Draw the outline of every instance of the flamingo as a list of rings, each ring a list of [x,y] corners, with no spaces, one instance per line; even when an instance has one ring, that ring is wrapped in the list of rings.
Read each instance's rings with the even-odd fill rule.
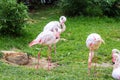
[[[119,55],[120,55],[120,51],[117,49],[113,49],[112,52],[112,63],[115,64],[115,58],[113,56],[114,53],[118,54]]]
[[[45,30],[49,31],[48,30],[55,32],[54,31],[61,33],[60,34],[66,30],[66,27],[64,23],[66,22],[66,17],[65,16],[61,16],[59,20],[60,21],[52,21],[47,24],[44,28],[43,31],[47,31]],[[56,53],[56,44],[54,44],[54,53]]]
[[[35,39],[31,42],[29,44],[30,47],[37,44],[44,45],[48,46],[48,71],[49,69],[50,64],[51,66],[51,61],[50,63],[51,59],[51,54],[50,56],[51,52],[51,45],[57,43],[58,42],[60,38],[60,34],[59,33],[55,31],[56,32],[48,31],[44,31],[40,33],[36,38],[37,39]],[[40,54],[38,51],[38,62],[37,67],[38,69],[39,63]]]
[[[91,33],[87,38],[86,41],[86,45],[89,49],[90,50],[89,54],[88,63],[88,74],[90,74],[90,72],[92,60],[94,56],[94,51],[96,50],[100,47],[101,43],[104,43],[104,41],[99,34],[95,33]]]
[[[112,73],[112,77],[117,80],[120,80],[120,51],[117,49],[113,49],[112,52],[112,61],[116,64],[114,64]]]
[[[47,24],[44,28],[43,31],[48,30],[54,30],[58,31],[58,30],[55,29],[57,28],[62,29],[60,30],[59,31],[60,33],[65,31],[66,29],[66,27],[64,23],[66,22],[66,17],[65,16],[61,16],[59,20],[60,21],[52,21]]]

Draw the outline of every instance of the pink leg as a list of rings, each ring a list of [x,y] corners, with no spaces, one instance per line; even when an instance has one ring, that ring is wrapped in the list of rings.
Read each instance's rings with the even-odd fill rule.
[[[90,74],[91,65],[92,63],[92,59],[94,55],[94,53],[91,49],[90,51],[88,61],[88,74]]]
[[[36,67],[38,69],[39,68],[39,64],[40,56],[40,52],[38,52],[38,63]]]
[[[51,63],[51,46],[48,46],[48,52],[49,50],[48,57],[48,71],[50,69]]]
[[[56,44],[54,44],[54,52],[56,55]]]
[[[94,75],[96,78],[96,72],[97,74],[96,67],[96,61],[97,59],[95,57],[94,61],[95,65],[94,66]]]

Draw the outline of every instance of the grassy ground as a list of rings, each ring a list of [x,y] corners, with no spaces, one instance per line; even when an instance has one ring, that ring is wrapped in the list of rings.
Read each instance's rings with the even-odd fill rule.
[[[95,32],[101,35],[103,39],[104,39],[106,44],[101,46],[95,53],[95,57],[98,64],[99,63],[107,62],[111,63],[111,50],[114,48],[120,49],[120,22],[114,19],[105,17],[102,18],[98,17],[75,17],[73,18],[67,18],[67,20],[66,24],[67,28],[65,32],[61,35],[61,37],[67,39],[67,41],[60,41],[57,45],[57,53],[55,57],[54,53],[53,51],[52,57],[52,61],[58,62],[60,66],[50,71],[48,71],[41,69],[38,70],[26,68],[25,67],[11,66],[0,61],[0,80],[114,80],[111,76],[112,71],[112,67],[108,68],[101,67],[97,67],[96,75],[94,75],[94,67],[92,67],[92,71],[90,76],[87,75],[87,64],[88,54],[89,50],[86,47],[85,41],[86,41],[87,36],[91,33]],[[58,20],[61,15],[57,9],[52,8],[49,9],[45,9],[38,11],[33,12],[35,13],[30,13],[31,18],[36,21],[31,24],[27,25],[25,29],[27,33],[23,36],[19,37],[0,36],[0,50],[10,50],[16,48],[24,52],[26,52],[30,54],[30,55],[37,56],[38,49],[41,46],[37,45],[32,47],[33,48],[28,47],[28,43],[34,39],[42,30],[45,25],[49,22],[53,20]],[[43,51],[41,53],[41,57],[47,57],[47,47],[44,47]],[[95,61],[94,59],[93,62]]]

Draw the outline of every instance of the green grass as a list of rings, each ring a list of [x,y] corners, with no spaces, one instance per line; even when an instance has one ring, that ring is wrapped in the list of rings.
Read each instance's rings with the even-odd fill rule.
[[[87,64],[88,54],[89,50],[87,48],[85,43],[87,36],[91,33],[95,32],[101,35],[102,37],[105,41],[105,45],[101,45],[101,46],[95,53],[95,55],[97,59],[97,63],[107,62],[111,63],[111,50],[114,48],[120,49],[120,22],[114,19],[105,17],[88,17],[76,16],[78,17],[70,18],[68,16],[66,24],[67,28],[65,32],[61,35],[61,37],[67,39],[67,41],[60,41],[57,45],[57,53],[55,57],[54,52],[53,50],[52,54],[52,61],[58,62],[60,66],[50,71],[48,71],[41,69],[37,70],[24,67],[16,66],[12,66],[4,63],[0,61],[0,80],[113,80],[112,76],[111,78],[112,68],[108,68],[103,68],[97,67],[97,74],[98,75],[94,76],[94,67],[92,67],[92,71],[90,76],[87,75]],[[26,52],[33,56],[37,56],[38,49],[36,49],[42,47],[38,45],[37,45],[30,48],[28,45],[42,30],[45,25],[49,22],[53,20],[58,20],[61,15],[61,14],[58,9],[50,8],[49,9],[45,8],[46,9],[36,11],[32,13],[29,14],[32,19],[36,21],[36,23],[31,24],[27,25],[25,29],[26,33],[25,35],[20,37],[0,36],[0,50],[10,50],[14,48],[16,48],[24,52]],[[41,53],[41,57],[47,57],[47,47],[44,47],[42,52]]]

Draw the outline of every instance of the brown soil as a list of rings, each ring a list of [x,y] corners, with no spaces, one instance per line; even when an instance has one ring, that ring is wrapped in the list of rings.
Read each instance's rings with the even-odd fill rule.
[[[113,65],[109,63],[104,63],[100,64],[96,63],[92,63],[92,66],[101,67],[112,67]]]
[[[24,66],[28,68],[38,68],[36,66],[38,63],[38,59],[34,57],[30,57],[29,55],[28,62],[28,63],[24,65],[20,65],[15,63],[9,62],[11,61],[6,60],[6,57],[11,56],[16,58],[18,58],[14,56],[16,55],[17,57],[17,54],[21,53],[19,54],[25,54],[25,53],[10,51],[4,51],[4,56],[1,60],[1,61],[6,63],[10,65],[17,66]],[[41,58],[39,62],[39,70],[41,68],[47,70],[48,68],[48,62],[46,58]],[[112,67],[113,65],[109,63],[104,63],[100,64],[96,63],[92,63],[92,66],[101,67]],[[58,63],[52,62],[51,61],[51,66],[50,64],[49,69],[52,69],[60,65],[56,64]],[[14,59],[13,57],[13,60],[17,60],[19,59]],[[19,58],[21,58],[20,56]],[[11,57],[11,59],[12,59],[12,58]],[[23,61],[24,61],[24,60],[23,59]],[[18,60],[18,62],[19,62],[19,61]]]
[[[3,57],[4,58],[0,59],[1,61],[6,63],[10,65],[17,66],[24,66],[28,68],[36,68],[36,66],[38,63],[38,59],[34,57],[29,56],[28,61],[28,63],[23,65],[16,64],[19,62],[23,61],[24,62],[25,61],[24,58],[23,57],[24,55],[25,54],[27,53],[16,52],[14,51],[0,51],[3,53]],[[39,62],[39,67],[38,65],[39,68],[46,69],[47,71],[48,67],[48,60],[45,58],[41,58]],[[50,64],[49,69],[52,69],[58,66],[58,64],[53,62],[51,62],[51,66]],[[8,58],[12,58],[10,59],[14,62],[10,62],[12,61],[6,59],[6,57]],[[20,56],[19,57],[20,53],[21,55],[22,53],[23,55]],[[18,58],[23,58],[21,59],[16,59]],[[16,62],[17,61],[17,63],[13,63]],[[12,60],[17,60],[15,61]],[[21,61],[18,61],[19,60]],[[21,57],[21,56],[22,56],[22,57]]]
[[[36,68],[36,66],[38,63],[38,59],[34,58],[35,57],[30,57],[29,62],[27,65],[24,66],[31,68]],[[42,58],[41,60],[40,58],[39,64],[39,68],[48,69],[48,60],[46,58]],[[50,64],[49,69],[52,69],[58,66],[58,64],[56,63],[51,62],[51,66]]]
[[[38,59],[33,57],[30,57],[29,59],[29,63],[25,65],[20,65],[13,63],[10,62],[4,59],[1,59],[1,61],[13,66],[24,66],[28,68],[36,68],[36,66],[38,63]],[[42,58],[41,60],[40,58],[39,65],[39,70],[41,68],[47,70],[48,68],[48,62],[46,58]],[[58,64],[56,63],[51,62],[51,66],[49,66],[49,68],[50,70],[58,66]]]

